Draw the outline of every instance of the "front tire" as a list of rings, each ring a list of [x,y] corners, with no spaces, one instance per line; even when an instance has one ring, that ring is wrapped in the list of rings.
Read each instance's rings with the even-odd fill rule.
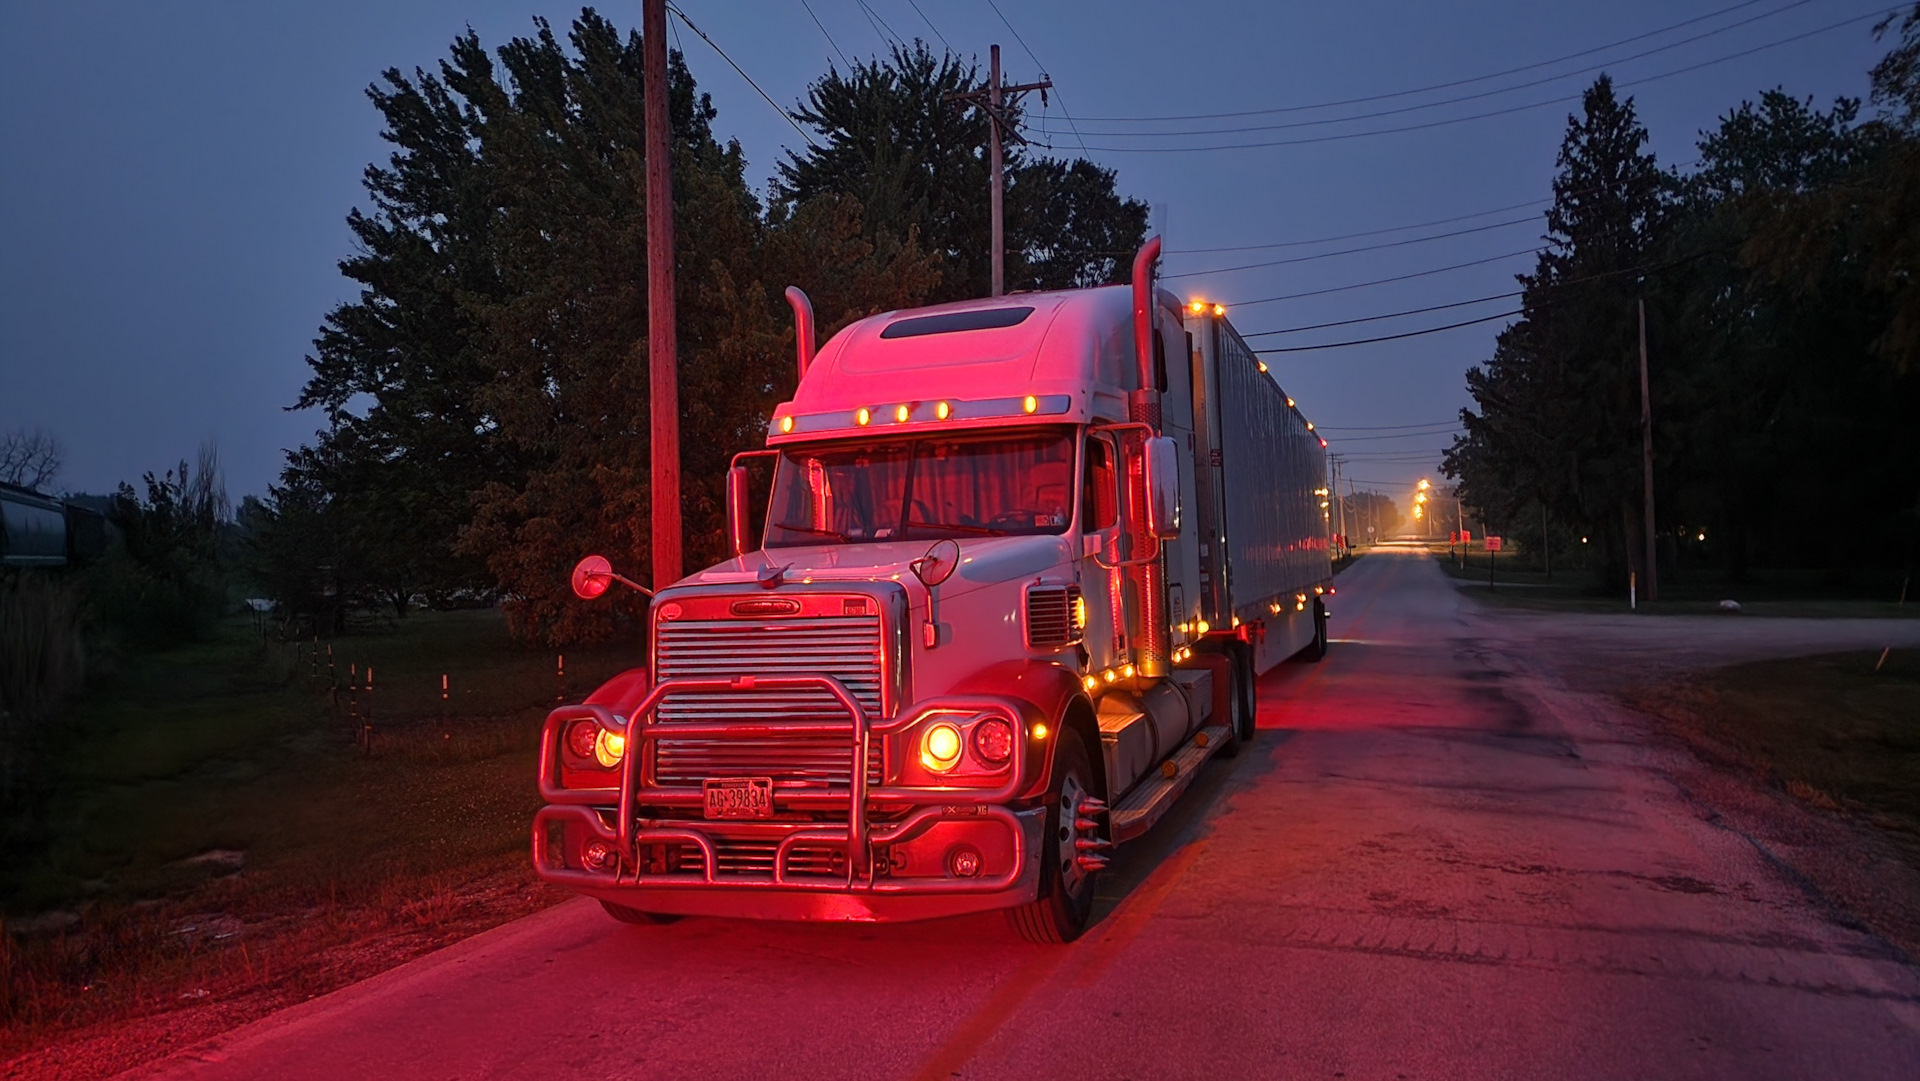
[[[1105,813],[1095,796],[1090,758],[1079,736],[1070,729],[1061,729],[1054,757],[1054,780],[1046,802],[1046,826],[1042,842],[1039,893],[1035,900],[1007,911],[1010,924],[1026,940],[1038,943],[1064,943],[1074,941],[1085,929],[1090,918],[1098,865],[1086,859],[1076,842],[1083,839],[1098,840],[1105,825],[1087,831],[1076,824],[1081,821],[1105,822]]]

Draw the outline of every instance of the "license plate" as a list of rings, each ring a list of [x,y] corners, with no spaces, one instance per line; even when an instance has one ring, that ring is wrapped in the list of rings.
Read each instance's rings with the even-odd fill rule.
[[[709,779],[703,780],[704,815],[708,819],[758,819],[771,818],[773,814],[772,781],[770,777],[731,778]]]

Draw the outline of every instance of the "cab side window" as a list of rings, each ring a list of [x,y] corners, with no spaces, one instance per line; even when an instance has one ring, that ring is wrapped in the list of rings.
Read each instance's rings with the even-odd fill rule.
[[[1089,532],[1110,528],[1117,520],[1117,478],[1115,473],[1113,447],[1105,437],[1092,436],[1087,439],[1082,498],[1082,530]]]

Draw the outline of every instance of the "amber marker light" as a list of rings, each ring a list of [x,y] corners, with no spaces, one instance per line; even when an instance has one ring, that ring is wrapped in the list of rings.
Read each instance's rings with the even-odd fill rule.
[[[926,732],[920,757],[923,765],[931,771],[942,773],[949,771],[959,762],[962,746],[961,735],[958,728],[948,722],[932,725]]]
[[[940,420],[947,420],[951,414],[951,407],[949,403],[945,401],[937,402],[935,409],[936,418]]]
[[[1224,305],[1217,303],[1213,305],[1212,312],[1215,316],[1223,316],[1225,312]]]
[[[1022,404],[1023,411],[1028,414],[1032,414],[1036,412],[1039,404],[1036,396],[1030,394],[1024,397]]]
[[[905,404],[901,404],[895,408],[895,418],[896,422],[903,423],[907,421],[911,414],[911,410],[909,406]]]
[[[1262,373],[1265,373],[1269,371],[1267,364],[1263,361],[1257,361],[1258,370]]]
[[[1031,738],[1037,741],[1044,741],[1050,733],[1050,729],[1044,722],[1036,723],[1030,730]]]
[[[1189,305],[1189,309],[1194,315],[1203,314],[1206,309],[1206,305],[1204,301],[1200,300],[1194,300]]]
[[[1090,692],[1096,690],[1099,685],[1098,679],[1090,675],[1083,678],[1083,685],[1086,690]]]
[[[780,420],[780,428],[783,433],[791,433],[796,425],[793,416],[783,416]]]
[[[1124,676],[1128,678],[1132,678],[1136,672],[1135,666],[1131,664],[1124,665],[1123,672]]]
[[[1287,406],[1290,408],[1295,407],[1295,400],[1289,396],[1286,400]]]
[[[1203,635],[1209,633],[1210,629],[1210,624],[1206,620],[1201,620],[1196,624],[1198,633]]]
[[[862,407],[856,410],[854,417],[856,424],[860,426],[865,426],[870,423],[872,414],[869,408]]]

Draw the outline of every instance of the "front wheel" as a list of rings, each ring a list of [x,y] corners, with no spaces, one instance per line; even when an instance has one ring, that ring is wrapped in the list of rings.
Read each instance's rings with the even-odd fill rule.
[[[1010,923],[1025,940],[1040,943],[1063,943],[1073,941],[1084,931],[1092,910],[1095,876],[1104,863],[1105,842],[1099,835],[1104,832],[1105,805],[1093,795],[1091,762],[1079,736],[1069,729],[1061,729],[1055,751],[1053,786],[1047,798],[1046,826],[1040,853],[1040,879],[1037,899],[1007,911]]]

